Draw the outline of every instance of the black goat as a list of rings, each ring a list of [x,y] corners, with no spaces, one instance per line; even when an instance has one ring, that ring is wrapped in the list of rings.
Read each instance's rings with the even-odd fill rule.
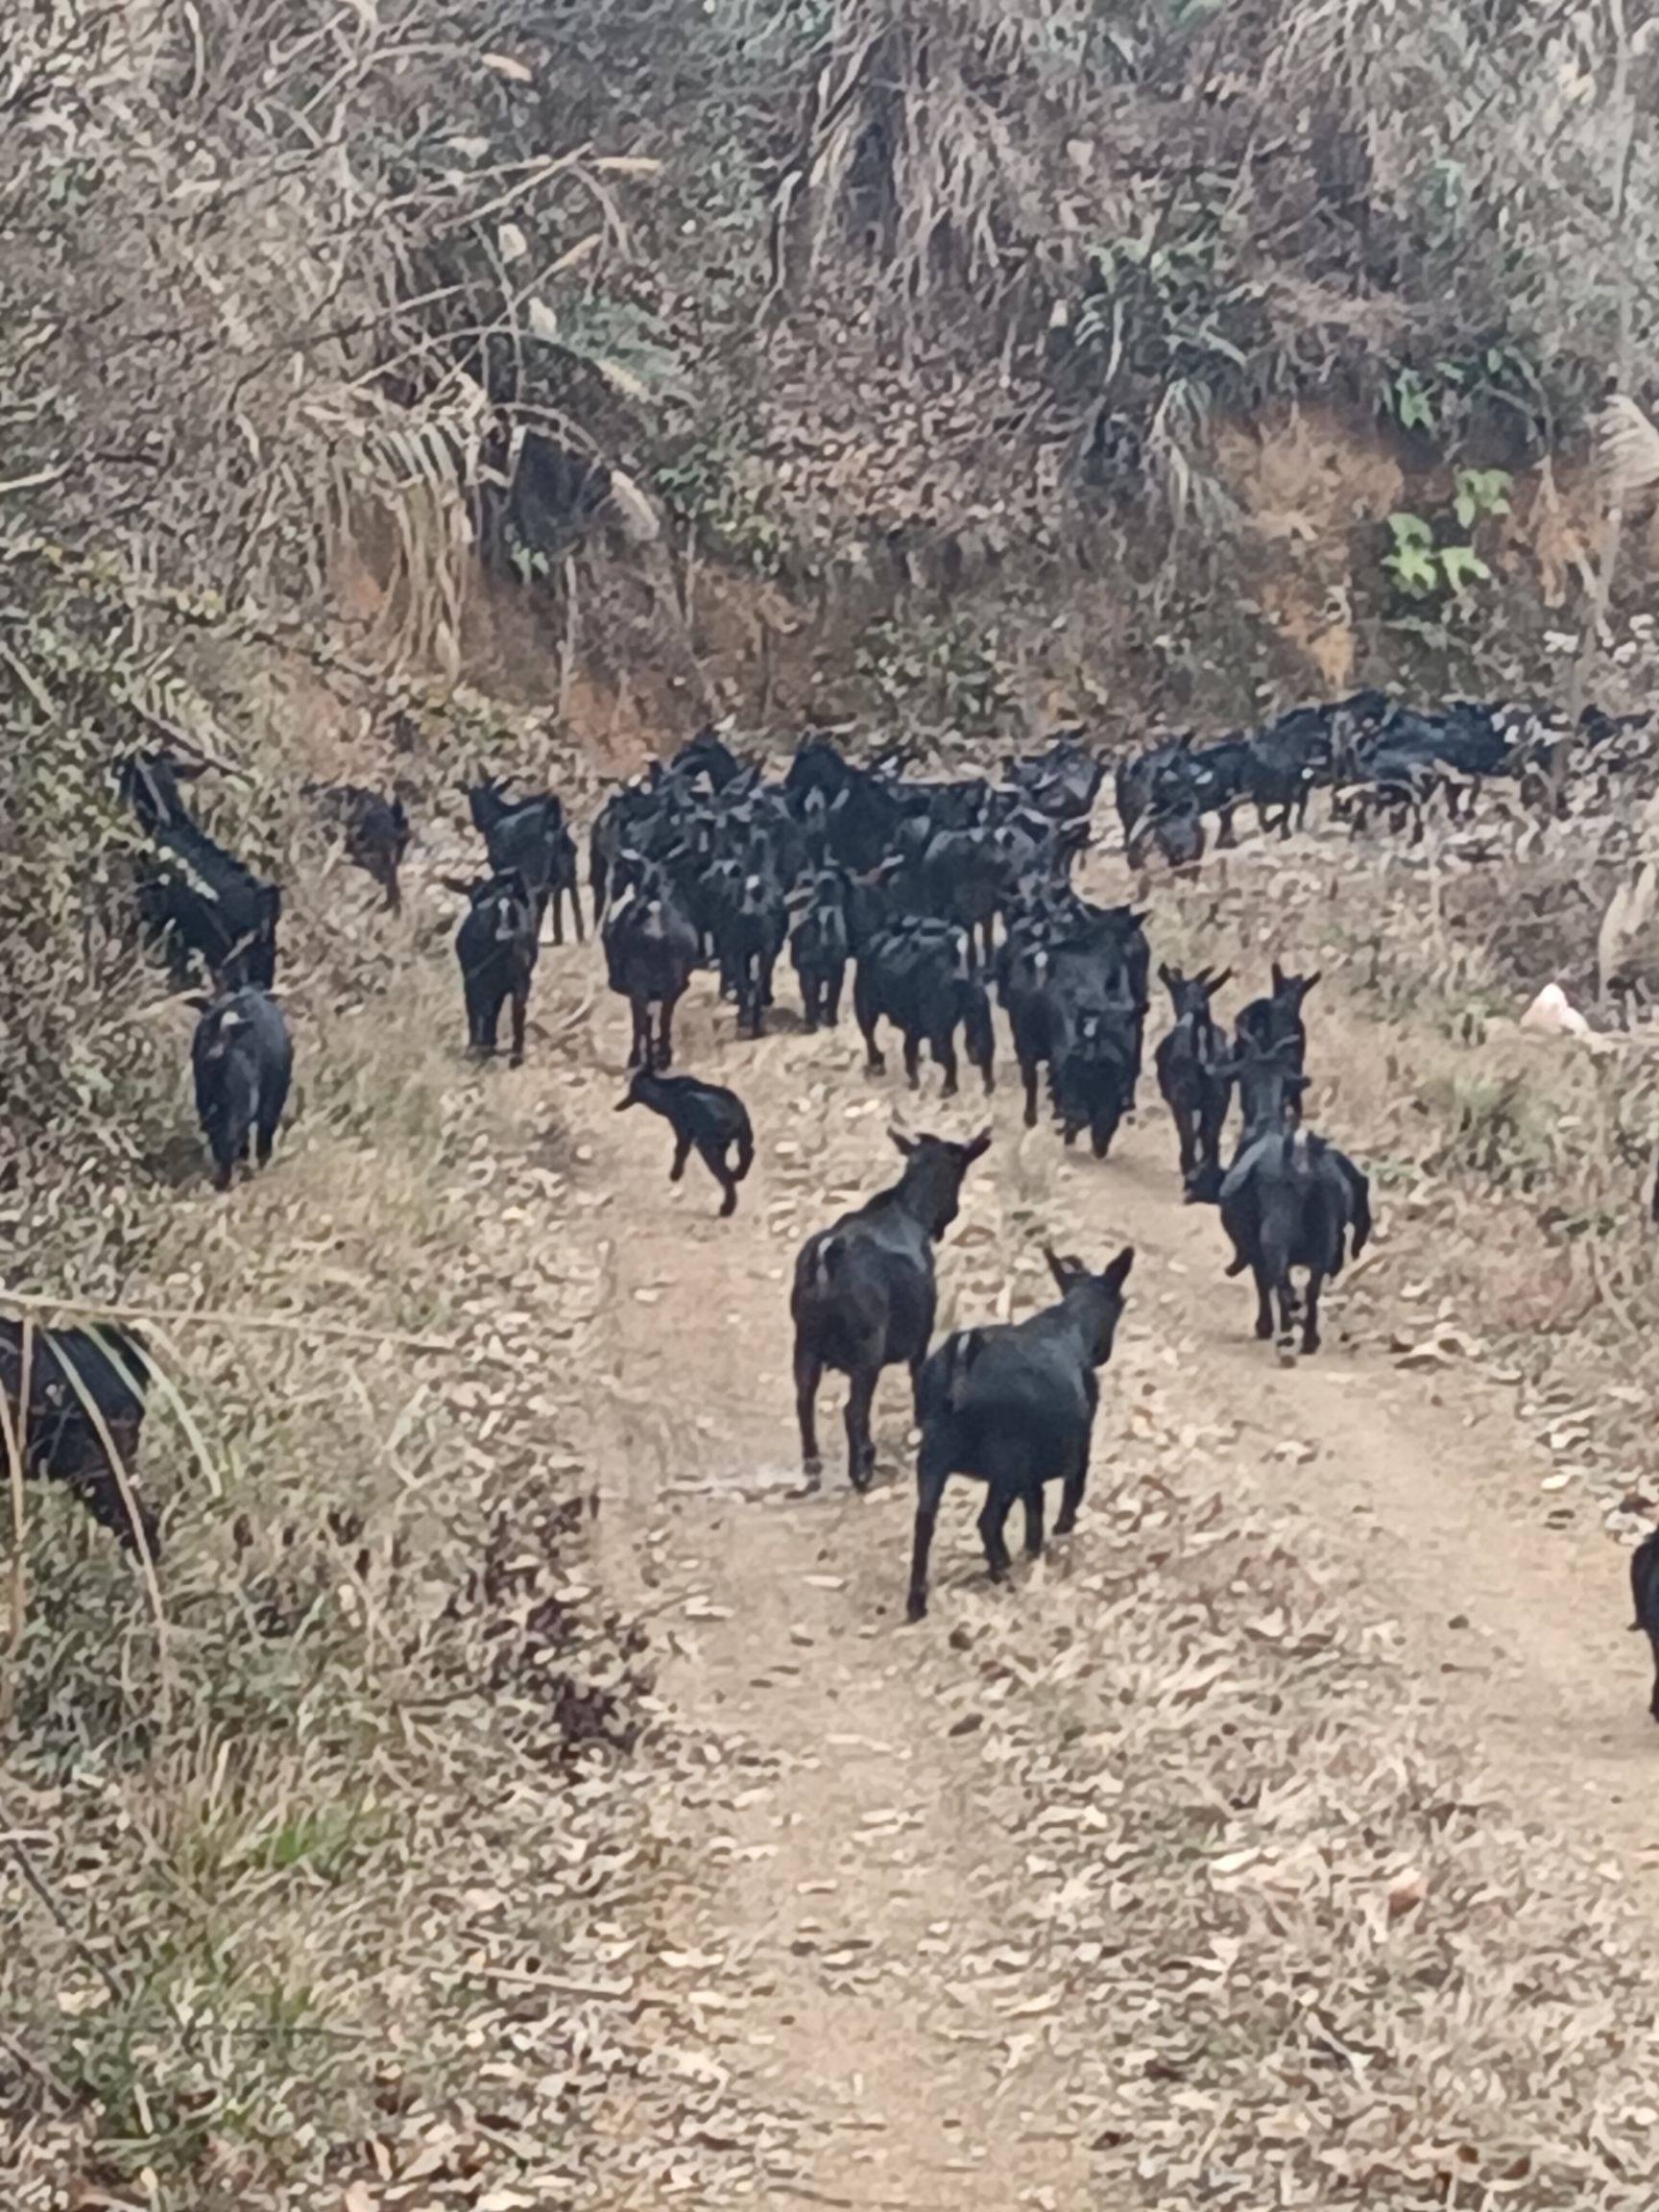
[[[1179,1152],[1179,1166],[1188,1196],[1219,1173],[1220,1141],[1230,1100],[1231,1079],[1224,1067],[1228,1057],[1223,1037],[1211,1012],[1212,998],[1231,977],[1231,969],[1216,974],[1208,968],[1190,978],[1164,964],[1158,972],[1170,996],[1176,1021],[1156,1047],[1155,1065],[1160,1091],[1175,1123]]]
[[[1303,1354],[1319,1350],[1318,1305],[1324,1282],[1337,1278],[1347,1258],[1360,1255],[1372,1230],[1368,1179],[1341,1151],[1321,1138],[1300,1127],[1274,1131],[1249,1139],[1220,1183],[1221,1219],[1237,1254],[1229,1274],[1251,1268],[1258,1292],[1257,1338],[1274,1337],[1274,1305],[1278,1311],[1277,1340],[1281,1364],[1293,1364],[1298,1306],[1290,1277],[1294,1268],[1306,1271],[1307,1288],[1301,1307]]]
[[[508,1065],[517,1069],[523,1063],[528,1002],[539,950],[538,910],[531,891],[516,872],[468,883],[445,878],[444,886],[468,898],[469,909],[458,929],[454,947],[462,974],[470,1051],[481,1057],[496,1052],[501,1008],[511,1001],[512,1039]]]
[[[1010,1565],[1003,1530],[1015,1501],[1023,1503],[1027,1555],[1040,1555],[1044,1540],[1044,1484],[1058,1479],[1064,1487],[1055,1534],[1070,1533],[1085,1491],[1098,1392],[1097,1371],[1109,1358],[1124,1303],[1123,1288],[1136,1255],[1127,1247],[1097,1276],[1077,1261],[1046,1254],[1061,1294],[1060,1302],[1019,1324],[976,1327],[951,1334],[925,1363],[919,1388],[918,1418],[923,1431],[917,1465],[917,1503],[907,1613],[913,1623],[926,1612],[928,1561],[938,1508],[950,1475],[959,1472],[986,1482],[988,1494],[978,1524],[992,1580],[1003,1579]]]
[[[757,1038],[763,1035],[766,1012],[773,1001],[773,975],[789,929],[783,891],[769,868],[744,870],[737,868],[729,900],[718,907],[712,931],[723,982],[728,982],[736,1002],[738,1034]]]
[[[865,1041],[868,1072],[878,1075],[885,1072],[885,1059],[877,1043],[878,1024],[884,1017],[902,1031],[905,1075],[912,1090],[920,1085],[920,1048],[925,1042],[944,1076],[943,1096],[954,1096],[959,1086],[955,1033],[961,1027],[968,1059],[980,1070],[986,1093],[993,1091],[995,1038],[988,995],[971,972],[967,931],[944,923],[918,920],[895,926],[875,939],[859,956],[854,981],[854,1013]]]
[[[804,1467],[809,1479],[821,1474],[815,1402],[826,1367],[849,1376],[846,1420],[850,1479],[856,1489],[868,1489],[876,1462],[870,1417],[879,1373],[885,1365],[906,1364],[916,1388],[933,1328],[937,1294],[932,1248],[957,1217],[964,1174],[992,1143],[989,1130],[964,1144],[927,1135],[892,1137],[906,1162],[901,1181],[807,1240],[797,1259],[790,1305],[795,1333],[794,1375]]]
[[[291,1086],[293,1048],[282,1008],[261,988],[250,986],[211,1000],[196,999],[201,1014],[192,1041],[192,1065],[197,1114],[214,1165],[215,1188],[228,1190],[236,1166],[252,1158],[259,1166],[268,1164]]]
[[[106,1323],[95,1329],[29,1329],[27,1401],[24,1397],[25,1328],[19,1321],[0,1317],[0,1470],[17,1454],[26,1476],[61,1480],[128,1551],[142,1548],[153,1561],[160,1554],[159,1531],[154,1514],[135,1492],[135,1466],[152,1368],[145,1342],[137,1333]]]
[[[584,938],[584,923],[579,892],[577,853],[561,800],[552,792],[517,800],[507,798],[504,785],[493,778],[481,778],[466,790],[471,820],[485,839],[491,869],[495,876],[517,874],[535,902],[538,929],[551,903],[555,944],[564,944],[563,905],[568,900],[579,942]]]
[[[794,895],[794,902],[799,910],[789,940],[791,962],[800,984],[806,1025],[810,1029],[837,1023],[846,970],[850,954],[847,885],[841,871],[826,869],[819,871],[810,886]]]
[[[275,979],[282,893],[276,885],[261,880],[204,831],[185,809],[178,785],[203,772],[160,755],[145,755],[123,761],[118,778],[120,790],[152,841],[153,850],[139,858],[137,890],[140,926],[165,949],[176,985],[189,980],[191,955],[197,956],[217,987],[231,988],[248,981],[269,990]]]
[[[672,1063],[672,1030],[675,1012],[699,958],[697,930],[662,871],[629,852],[620,855],[625,866],[639,868],[638,879],[624,896],[613,898],[602,930],[610,988],[629,1000],[633,1025],[629,1065],[665,1070]],[[653,1008],[658,1010],[654,1035]]]
[[[371,789],[350,784],[334,786],[307,783],[301,789],[324,822],[341,833],[346,857],[384,890],[384,907],[395,912],[401,909],[399,871],[412,835],[407,813],[400,797],[388,798]]]
[[[1307,1037],[1301,1010],[1305,999],[1321,979],[1320,972],[1303,977],[1286,973],[1276,958],[1271,966],[1271,995],[1250,1001],[1239,1012],[1236,1021],[1236,1037],[1240,1051],[1269,1053],[1289,1045],[1294,1070],[1301,1073],[1306,1064]]]
[[[1138,1054],[1138,1019],[1132,1003],[1125,996],[1099,1004],[1063,1010],[1049,1068],[1051,1101],[1068,1147],[1087,1127],[1094,1158],[1105,1159],[1120,1123],[1133,1099],[1135,1064]]]
[[[641,1068],[634,1071],[627,1091],[614,1111],[640,1105],[667,1119],[674,1131],[675,1146],[669,1181],[681,1182],[690,1153],[694,1148],[723,1190],[722,1218],[736,1211],[738,1185],[748,1176],[755,1157],[751,1117],[734,1092],[686,1076],[667,1076]],[[735,1145],[735,1162],[729,1164],[727,1154]]]
[[[1654,1657],[1655,1678],[1649,1708],[1652,1718],[1659,1722],[1659,1527],[1646,1535],[1631,1555],[1630,1575],[1634,1612],[1631,1631],[1645,1631],[1648,1636]]]
[[[1036,1125],[1039,1071],[1046,1065],[1055,1105],[1066,1118],[1065,1099],[1078,1096],[1077,1084],[1059,1073],[1065,1059],[1083,1041],[1085,1017],[1100,1018],[1088,1034],[1092,1044],[1108,1034],[1124,1046],[1128,1059],[1126,1086],[1118,1112],[1132,1111],[1142,1061],[1149,954],[1139,915],[1126,908],[1094,908],[1066,894],[1056,903],[1042,902],[1011,925],[998,963],[998,993],[1009,1019],[1025,1094],[1025,1125]],[[1093,1124],[1096,1117],[1087,1112],[1075,1125]]]

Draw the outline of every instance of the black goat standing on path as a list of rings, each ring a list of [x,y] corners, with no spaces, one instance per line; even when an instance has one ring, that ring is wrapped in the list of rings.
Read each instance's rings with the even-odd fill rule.
[[[1230,1100],[1231,1079],[1224,1067],[1228,1057],[1225,1042],[1210,1009],[1213,997],[1231,977],[1231,969],[1216,974],[1207,968],[1192,977],[1163,964],[1158,972],[1170,996],[1176,1021],[1156,1047],[1155,1065],[1160,1091],[1171,1114],[1177,1132],[1180,1168],[1188,1199],[1219,1174],[1220,1142]]]
[[[733,1091],[688,1076],[670,1076],[640,1069],[633,1072],[627,1092],[614,1110],[620,1112],[639,1104],[670,1122],[676,1142],[669,1181],[681,1182],[690,1153],[694,1148],[723,1190],[722,1218],[736,1212],[737,1187],[749,1174],[754,1159],[754,1138],[749,1113]],[[728,1163],[728,1153],[735,1146],[735,1163]]]
[[[638,870],[637,879],[609,905],[601,931],[610,988],[629,1001],[633,1021],[629,1066],[664,1070],[671,1065],[673,1018],[698,961],[698,932],[663,870],[626,851],[621,861]]]
[[[1293,1048],[1293,1069],[1299,1074],[1306,1067],[1307,1035],[1301,1009],[1306,998],[1322,977],[1318,972],[1307,976],[1288,974],[1276,959],[1272,964],[1270,995],[1246,1003],[1236,1019],[1236,1037],[1240,1051],[1270,1051],[1288,1043]]]
[[[1002,1530],[1016,1500],[1024,1506],[1027,1556],[1040,1555],[1044,1541],[1044,1484],[1057,1479],[1064,1486],[1055,1534],[1070,1534],[1084,1495],[1099,1389],[1096,1371],[1110,1358],[1135,1253],[1127,1247],[1097,1276],[1077,1261],[1045,1253],[1061,1293],[1060,1302],[1017,1324],[983,1326],[952,1334],[925,1363],[919,1388],[918,1416],[923,1431],[917,1465],[918,1494],[907,1615],[915,1623],[926,1612],[928,1557],[939,1505],[950,1476],[957,1472],[986,1482],[988,1494],[978,1524],[992,1580],[1002,1580],[1011,1565]]]
[[[809,1480],[822,1473],[816,1423],[816,1396],[826,1367],[850,1377],[846,1419],[850,1479],[856,1489],[868,1489],[876,1464],[870,1415],[881,1368],[902,1363],[909,1366],[915,1390],[933,1328],[937,1294],[932,1248],[955,1220],[966,1170],[990,1148],[989,1129],[968,1143],[891,1133],[906,1163],[900,1182],[806,1241],[796,1262],[791,1303],[795,1331],[794,1372],[804,1467]]]
[[[1304,1128],[1286,1126],[1307,1079],[1288,1070],[1294,1045],[1286,1039],[1276,1051],[1240,1064],[1239,1077],[1246,1114],[1246,1138],[1218,1189],[1222,1221],[1236,1251],[1229,1275],[1252,1269],[1258,1293],[1257,1338],[1274,1337],[1274,1306],[1278,1312],[1277,1339],[1281,1364],[1294,1363],[1297,1307],[1291,1269],[1305,1269],[1308,1288],[1301,1308],[1303,1354],[1319,1350],[1318,1307],[1324,1281],[1336,1279],[1348,1257],[1358,1258],[1372,1234],[1368,1178],[1338,1148]]]
[[[512,873],[469,883],[445,878],[445,887],[467,897],[469,908],[457,932],[455,949],[462,974],[470,1051],[481,1057],[495,1053],[501,1008],[511,1002],[512,1035],[509,1065],[517,1069],[523,1062],[528,1001],[539,950],[539,921],[534,896],[518,875]]]
[[[790,958],[800,984],[805,1017],[808,1030],[837,1023],[846,970],[851,950],[846,879],[838,869],[820,869],[810,885],[790,895],[797,915],[789,940]]]

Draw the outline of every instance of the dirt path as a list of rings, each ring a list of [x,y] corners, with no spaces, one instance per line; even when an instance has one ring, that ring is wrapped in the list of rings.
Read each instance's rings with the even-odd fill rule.
[[[670,1659],[660,1689],[682,1724],[707,1741],[717,1780],[685,1804],[675,1842],[705,1873],[675,1942],[743,1987],[742,2019],[710,2029],[733,2074],[791,2122],[793,2148],[773,2200],[860,2207],[1098,2207],[1085,2143],[1057,2122],[1076,2089],[1078,2038],[1021,2031],[1051,2002],[1005,1927],[1025,1865],[1022,1837],[986,1812],[971,1676],[955,1647],[986,1598],[966,1485],[947,1499],[929,1625],[900,1628],[909,1527],[903,1390],[884,1387],[878,1407],[882,1479],[867,1501],[845,1488],[838,1394],[825,1394],[828,1478],[820,1495],[800,1492],[789,1382],[788,1269],[803,1236],[889,1178],[888,1115],[960,1133],[987,1118],[977,1097],[943,1109],[862,1077],[851,1031],[738,1046],[701,985],[683,1026],[682,1064],[739,1085],[757,1119],[760,1153],[735,1223],[715,1220],[716,1191],[695,1164],[678,1190],[666,1185],[667,1131],[644,1114],[614,1117],[626,1029],[601,990],[562,1090],[615,1320],[613,1372],[594,1381],[592,1449],[602,1461],[602,1551],[611,1587],[665,1617]],[[1431,1688],[1459,1738],[1480,1744],[1506,1794],[1606,1855],[1639,1901],[1659,1903],[1659,1859],[1641,1811],[1650,1762],[1639,1668],[1621,1633],[1620,1558],[1593,1528],[1545,1533],[1529,1450],[1494,1390],[1410,1373],[1345,1347],[1335,1302],[1323,1356],[1286,1374],[1249,1335],[1249,1289],[1221,1280],[1214,1215],[1179,1206],[1168,1132],[1151,1095],[1109,1166],[1064,1155],[1049,1129],[1024,1135],[1007,1080],[994,1101],[995,1165],[973,1177],[944,1261],[941,1325],[1004,1310],[1013,1269],[1021,1310],[1038,1301],[1040,1234],[1099,1259],[1123,1239],[1139,1248],[1129,1326],[1108,1381],[1092,1503],[1098,1549],[1116,1438],[1141,1396],[1166,1429],[1212,1442],[1224,1484],[1335,1554],[1363,1621],[1398,1640],[1407,1671]],[[572,1004],[594,981],[591,958],[561,965],[554,990]]]

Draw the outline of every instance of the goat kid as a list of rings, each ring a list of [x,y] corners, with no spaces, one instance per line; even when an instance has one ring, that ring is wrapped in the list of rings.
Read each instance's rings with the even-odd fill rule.
[[[737,1186],[748,1176],[754,1161],[754,1138],[749,1113],[733,1091],[687,1076],[669,1076],[639,1068],[632,1075],[627,1092],[614,1111],[641,1106],[666,1119],[673,1130],[676,1143],[668,1180],[681,1182],[690,1152],[695,1150],[722,1189],[721,1217],[728,1217],[737,1210]],[[735,1146],[735,1160],[729,1163],[728,1154]]]

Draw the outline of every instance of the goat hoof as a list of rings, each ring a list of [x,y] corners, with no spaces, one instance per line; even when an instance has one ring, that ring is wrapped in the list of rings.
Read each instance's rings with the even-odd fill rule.
[[[908,1623],[915,1624],[925,1619],[927,1609],[927,1602],[925,1595],[912,1592],[907,1600],[906,1617]]]
[[[1293,1369],[1297,1363],[1297,1351],[1293,1344],[1282,1343],[1277,1346],[1278,1364],[1283,1368]]]

